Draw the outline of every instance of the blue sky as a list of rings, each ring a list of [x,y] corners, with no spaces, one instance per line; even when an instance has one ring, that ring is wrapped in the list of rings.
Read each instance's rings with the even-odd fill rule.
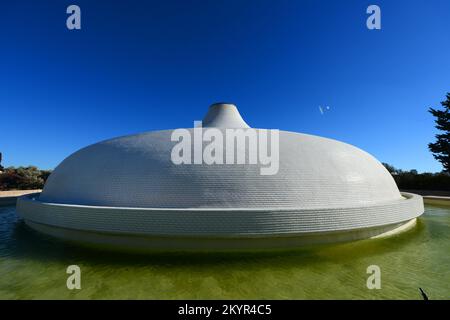
[[[4,166],[35,165],[42,168],[53,168],[66,157],[81,147],[112,137],[152,130],[192,126],[194,121],[202,118],[211,103],[219,101],[235,102],[247,123],[254,127],[280,129],[319,135],[350,143],[399,168],[434,172],[443,169],[426,148],[436,133],[432,116],[426,111],[429,106],[438,106],[450,89],[450,0],[408,1],[316,1],[214,0],[154,1],[18,1],[1,3],[0,24],[0,148]],[[71,4],[80,5],[82,30],[69,31],[66,27],[66,7]],[[381,7],[381,30],[368,30],[366,9],[372,3]],[[330,106],[322,115],[318,106]]]

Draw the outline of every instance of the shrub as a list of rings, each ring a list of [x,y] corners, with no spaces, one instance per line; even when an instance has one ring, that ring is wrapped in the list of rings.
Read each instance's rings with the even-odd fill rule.
[[[51,172],[47,170],[40,170],[34,166],[30,166],[28,167],[17,167],[19,168],[10,167],[6,168],[0,175],[0,190],[14,190],[37,189],[43,189],[44,184]]]

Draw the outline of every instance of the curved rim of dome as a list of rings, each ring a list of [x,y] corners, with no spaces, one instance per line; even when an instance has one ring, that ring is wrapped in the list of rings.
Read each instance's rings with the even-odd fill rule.
[[[29,195],[19,198],[17,202],[18,213],[27,222],[35,223],[63,229],[102,233],[145,236],[216,238],[278,237],[364,230],[369,228],[380,227],[402,223],[418,217],[424,212],[422,197],[416,194],[402,193],[405,198],[374,206],[327,209],[235,209],[209,209],[205,208],[191,209],[126,208],[120,207],[98,207],[79,205],[70,205],[41,202],[35,199],[36,195]]]
[[[117,206],[112,206],[90,205],[41,201],[37,198],[42,192],[27,194],[18,198],[18,201],[29,201],[46,205],[55,206],[59,206],[92,209],[98,208],[99,209],[109,209],[113,210],[117,209],[130,210],[156,211],[161,212],[231,212],[235,211],[238,212],[277,212],[308,211],[320,211],[350,209],[354,209],[372,207],[381,207],[407,201],[422,199],[420,195],[407,192],[400,192],[401,198],[387,201],[380,202],[373,204],[348,206],[342,207],[328,207],[312,208],[290,207],[275,207],[271,208],[261,207],[255,207],[251,208],[243,207],[242,208],[236,207],[231,207],[218,208],[214,207],[184,208],[145,207]]]

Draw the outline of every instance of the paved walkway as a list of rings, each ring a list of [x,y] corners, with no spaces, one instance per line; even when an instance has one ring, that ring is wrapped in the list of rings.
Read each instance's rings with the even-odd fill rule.
[[[40,189],[36,189],[34,190],[18,190],[4,191],[0,191],[0,197],[16,197],[31,193],[40,192],[42,191]]]
[[[4,191],[0,191],[0,206],[5,205],[14,205],[16,202],[17,197],[27,194],[39,192],[42,190],[38,189],[34,189],[36,190],[18,190]]]
[[[413,193],[428,197],[429,196],[447,197],[449,197],[450,199],[450,191],[429,190],[424,190],[408,189],[403,189],[399,191]]]
[[[444,191],[424,190],[400,190],[403,192],[408,192],[418,194],[422,196],[425,204],[432,204],[439,205],[450,206],[450,192],[448,191]]]

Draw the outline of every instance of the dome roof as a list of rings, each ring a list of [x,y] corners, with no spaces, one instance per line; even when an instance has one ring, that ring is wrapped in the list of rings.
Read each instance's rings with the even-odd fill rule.
[[[279,135],[279,169],[276,175],[260,175],[260,165],[238,164],[231,165],[207,164],[176,165],[171,162],[171,151],[176,143],[171,141],[171,130],[164,130],[112,139],[89,146],[71,155],[56,168],[49,178],[40,197],[42,201],[60,203],[118,207],[172,208],[328,208],[371,205],[401,199],[400,193],[391,175],[377,160],[367,153],[353,146],[333,140],[310,135],[281,131]]]
[[[225,165],[221,164],[204,164],[176,165],[171,160],[171,153],[177,141],[171,141],[172,129],[116,138],[91,145],[71,155],[60,164],[50,176],[40,197],[43,202],[119,207],[170,208],[328,208],[371,205],[401,199],[400,193],[392,177],[382,164],[369,154],[353,146],[335,140],[309,135],[283,131],[279,132],[279,169],[276,175],[260,175],[260,165],[242,164]],[[223,133],[226,128],[249,128],[233,104],[213,104],[203,120],[203,127],[219,127]],[[252,153],[247,142],[245,152]],[[188,129],[193,136],[193,129]]]
[[[382,164],[371,155],[351,145],[334,140],[311,135],[276,130],[276,135],[270,136],[265,129],[250,129],[234,105],[221,103],[211,106],[202,123],[203,128],[192,128],[149,132],[106,140],[86,147],[69,156],[50,175],[39,197],[23,197],[17,201],[18,212],[30,226],[43,232],[75,240],[82,238],[97,242],[110,241],[104,239],[104,234],[119,235],[128,234],[155,237],[207,237],[212,244],[211,238],[294,237],[338,233],[337,239],[353,239],[367,237],[391,231],[412,221],[424,211],[422,198],[416,195],[400,193],[392,177]],[[234,145],[230,158],[238,163],[210,164],[204,161],[197,162],[198,148],[205,150],[212,141],[217,142],[218,136],[205,138],[207,132],[220,133],[225,142],[213,152],[228,160],[228,131],[253,132],[260,140],[268,143],[273,163],[262,161],[254,163],[250,160],[261,156],[261,144],[255,149],[250,142]],[[173,136],[176,131],[193,138],[182,153],[183,157],[194,156],[194,163],[181,163],[173,160],[173,152],[181,141]],[[145,241],[143,246],[158,246],[167,242]],[[261,174],[268,165],[277,167],[271,174]],[[184,248],[188,243],[182,240],[175,245]],[[92,233],[101,232],[100,238],[92,239]],[[232,242],[232,246],[241,246],[241,242]],[[198,247],[196,239],[191,246]],[[287,243],[280,240],[281,246]]]

